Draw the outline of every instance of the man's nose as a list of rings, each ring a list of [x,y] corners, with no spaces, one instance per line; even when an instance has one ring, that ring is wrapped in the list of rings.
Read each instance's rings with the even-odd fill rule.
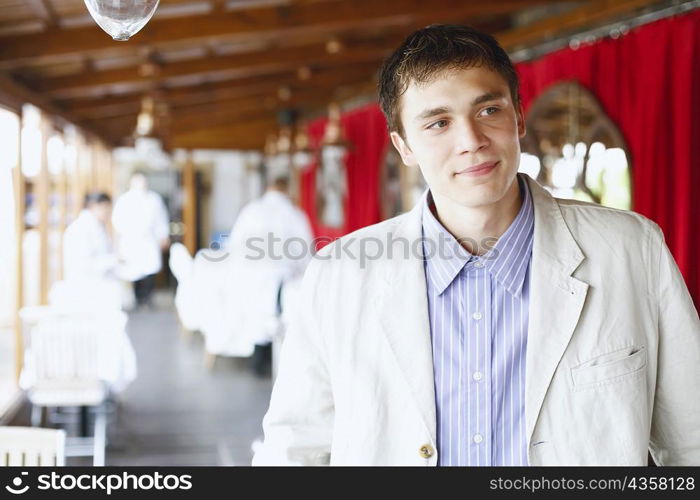
[[[487,136],[479,125],[473,120],[465,119],[459,126],[456,145],[459,154],[466,153],[474,153],[489,145],[489,140]]]

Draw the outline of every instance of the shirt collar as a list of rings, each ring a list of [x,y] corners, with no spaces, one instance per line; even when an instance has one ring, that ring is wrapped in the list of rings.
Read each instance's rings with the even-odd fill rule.
[[[480,261],[493,277],[513,295],[517,297],[521,294],[531,254],[534,228],[534,213],[532,200],[526,180],[519,173],[517,177],[521,194],[522,204],[517,216],[506,231],[489,251],[481,257],[474,256],[458,243],[456,239],[449,233],[433,214],[429,206],[433,204],[429,191],[424,200],[422,219],[424,252],[429,278],[441,295],[468,262]]]

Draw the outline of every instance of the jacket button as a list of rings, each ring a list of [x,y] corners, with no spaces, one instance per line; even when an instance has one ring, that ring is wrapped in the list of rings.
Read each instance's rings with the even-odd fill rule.
[[[419,452],[422,458],[428,459],[432,457],[434,455],[434,451],[433,447],[429,444],[424,444],[424,445],[420,447]]]

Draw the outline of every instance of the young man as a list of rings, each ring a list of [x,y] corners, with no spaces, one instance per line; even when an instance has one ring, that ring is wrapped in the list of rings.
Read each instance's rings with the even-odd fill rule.
[[[119,256],[124,261],[125,272],[133,283],[135,300],[139,306],[152,305],[151,297],[155,289],[156,277],[162,266],[162,252],[169,246],[169,216],[164,202],[159,194],[149,189],[147,177],[143,172],[136,171],[131,176],[129,189],[116,199],[112,219]]]
[[[63,239],[63,271],[65,280],[91,280],[96,281],[113,278],[118,260],[112,248],[112,243],[106,228],[110,218],[112,205],[110,195],[100,192],[92,192],[85,195],[84,207],[77,218],[67,227]]]
[[[281,286],[301,277],[310,258],[300,259],[289,257],[308,254],[307,249],[311,246],[312,230],[305,213],[295,206],[289,196],[289,177],[285,175],[272,175],[269,180],[267,188],[262,197],[247,204],[240,212],[230,232],[227,248],[231,255],[228,261],[230,278],[226,280],[225,314],[230,320],[224,322],[234,330],[232,336],[235,340],[235,349],[240,355],[251,354],[254,373],[261,376],[267,375],[270,368],[274,325],[279,314]],[[274,251],[268,256],[268,248]]]
[[[55,283],[51,288],[50,299],[52,305],[61,308],[92,310],[96,307],[107,307],[117,309],[122,308],[122,294],[119,279],[120,265],[112,246],[112,242],[106,227],[110,219],[112,205],[110,196],[102,192],[92,192],[85,195],[83,209],[75,220],[67,227],[63,237],[63,280]]]
[[[492,37],[461,26],[432,26],[413,33],[385,63],[380,77],[380,101],[388,120],[392,141],[407,165],[421,168],[430,190],[411,212],[352,234],[325,248],[308,268],[302,288],[302,322],[287,335],[270,407],[264,421],[265,441],[254,457],[254,464],[534,465],[647,465],[647,450],[661,465],[700,465],[700,322],[682,278],[657,226],[640,215],[575,201],[554,199],[535,182],[518,174],[519,138],[526,134],[516,75],[510,60]]]

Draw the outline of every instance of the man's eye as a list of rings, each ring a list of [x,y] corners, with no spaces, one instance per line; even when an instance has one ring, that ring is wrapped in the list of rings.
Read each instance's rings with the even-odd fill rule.
[[[494,114],[499,111],[499,108],[494,106],[491,106],[486,108],[480,113],[485,116],[489,116]]]
[[[438,120],[428,126],[428,129],[437,129],[444,128],[448,124],[447,120]]]

